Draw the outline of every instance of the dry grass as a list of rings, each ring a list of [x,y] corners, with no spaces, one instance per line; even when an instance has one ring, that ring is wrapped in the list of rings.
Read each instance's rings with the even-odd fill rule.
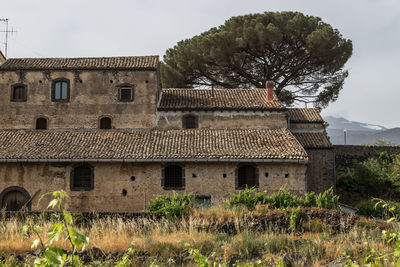
[[[78,227],[79,230],[90,237],[90,247],[97,247],[107,252],[122,252],[127,250],[133,242],[137,250],[147,251],[151,255],[156,255],[167,258],[185,253],[188,243],[190,247],[199,249],[201,253],[213,259],[228,261],[235,254],[240,261],[259,259],[272,263],[287,252],[297,253],[310,260],[308,265],[319,266],[341,257],[348,256],[355,260],[360,262],[374,250],[378,254],[389,253],[393,251],[392,245],[388,245],[382,238],[380,230],[361,228],[356,227],[348,233],[334,234],[328,231],[320,232],[309,232],[302,234],[290,234],[278,233],[272,230],[267,230],[263,232],[254,232],[250,230],[240,231],[235,235],[230,235],[197,230],[201,226],[208,225],[210,221],[223,223],[228,222],[240,223],[248,218],[248,214],[237,212],[226,211],[221,209],[211,209],[207,210],[197,210],[188,218],[175,222],[143,218],[135,220],[124,221],[120,218],[112,219],[96,219],[90,227]],[[43,227],[43,239],[52,223],[44,220],[21,222],[16,219],[0,221],[0,251],[8,253],[21,253],[32,250],[31,245],[36,236],[32,233],[26,236],[21,230],[24,224],[38,225]],[[56,245],[68,250],[68,241],[59,241]]]

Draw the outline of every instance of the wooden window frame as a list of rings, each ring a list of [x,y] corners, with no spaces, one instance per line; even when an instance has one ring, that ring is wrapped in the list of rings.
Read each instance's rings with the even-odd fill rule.
[[[135,87],[133,85],[129,84],[123,84],[118,86],[118,100],[121,102],[133,102],[134,100]],[[124,89],[130,89],[131,91],[131,97],[128,99],[122,99],[122,95],[121,91]]]
[[[26,102],[27,100],[27,87],[26,85],[21,83],[18,83],[11,86],[11,101],[16,102]],[[20,87],[24,88],[24,98],[22,99],[17,99],[16,100],[14,91],[16,87]]]
[[[59,79],[54,79],[52,82],[51,98],[53,102],[69,102],[70,96],[70,80],[65,78],[57,78]],[[56,99],[55,96],[55,87],[58,82],[66,82],[67,84],[67,98],[65,99]]]
[[[185,190],[186,185],[185,176],[185,168],[182,164],[170,163],[172,164],[168,164],[162,165],[162,171],[161,186],[162,186],[164,190]],[[178,166],[181,168],[182,172],[182,186],[180,187],[169,187],[165,186],[165,169],[170,166]]]
[[[258,188],[259,186],[259,170],[257,165],[252,163],[247,163],[243,164],[240,164],[236,167],[235,172],[235,189],[238,190],[242,190],[247,188],[247,185],[243,186],[239,186],[239,168],[246,166],[253,166],[251,167],[255,168],[255,187]]]
[[[92,165],[85,163],[79,163],[81,164],[74,165],[71,171],[70,178],[70,190],[73,191],[89,191],[94,189],[94,168]],[[87,167],[90,169],[90,186],[86,187],[82,187],[74,186],[74,181],[75,169],[82,166]]]
[[[182,116],[182,128],[185,129],[197,129],[198,127],[198,115],[194,114],[184,114],[186,115]],[[195,123],[194,127],[188,128],[187,127],[187,118],[190,118],[188,117],[193,117],[194,119],[194,125]]]

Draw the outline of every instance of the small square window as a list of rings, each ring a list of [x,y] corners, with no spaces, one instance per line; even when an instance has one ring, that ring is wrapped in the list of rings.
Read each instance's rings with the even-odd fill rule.
[[[119,90],[119,100],[122,101],[133,101],[133,88],[131,87],[121,87]]]

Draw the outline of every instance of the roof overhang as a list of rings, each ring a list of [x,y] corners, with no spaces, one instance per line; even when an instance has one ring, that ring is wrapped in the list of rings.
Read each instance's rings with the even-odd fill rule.
[[[308,160],[298,159],[227,159],[193,158],[181,158],[183,159],[175,158],[170,159],[0,159],[0,163],[16,162],[37,163],[43,163],[50,162],[48,163],[61,162],[93,162],[97,163],[104,162],[120,162],[124,163],[147,162],[145,163],[154,162],[249,162],[272,163],[293,163],[304,164],[308,163]]]

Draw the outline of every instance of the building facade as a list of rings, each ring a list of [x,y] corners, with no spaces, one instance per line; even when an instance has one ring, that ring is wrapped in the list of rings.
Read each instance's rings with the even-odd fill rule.
[[[234,192],[239,192],[247,187],[255,187],[259,190],[273,192],[283,187],[299,195],[310,190],[319,192],[334,185],[332,147],[326,136],[322,118],[315,109],[287,109],[276,99],[271,83],[266,89],[160,89],[158,56],[140,57],[94,58],[7,59],[0,63],[0,207],[7,210],[41,210],[46,207],[38,204],[39,196],[45,192],[64,189],[70,196],[66,207],[73,211],[105,211],[134,212],[145,210],[149,202],[159,194],[170,194],[174,191],[191,193],[204,203],[219,205]]]

